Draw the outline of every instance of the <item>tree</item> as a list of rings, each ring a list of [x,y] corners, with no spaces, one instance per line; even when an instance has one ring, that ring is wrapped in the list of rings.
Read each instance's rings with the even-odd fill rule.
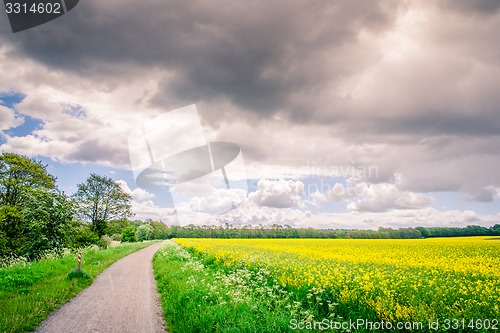
[[[137,240],[136,235],[136,230],[134,226],[131,226],[124,228],[122,231],[120,239],[121,242],[134,242]]]
[[[73,209],[73,203],[63,194],[53,191],[45,191],[38,189],[27,191],[24,197],[24,202],[23,217],[24,223],[23,228],[24,240],[20,250],[20,254],[27,256],[31,259],[35,259],[46,250],[57,250],[71,244],[68,244],[72,219],[74,214]]]
[[[137,241],[142,242],[142,241],[151,239],[153,230],[153,228],[151,225],[147,224],[143,224],[137,228],[137,234],[136,232]]]
[[[48,173],[45,166],[38,161],[19,155],[12,153],[3,153],[0,157],[0,205],[20,206],[23,194],[26,189],[55,189],[55,177]]]
[[[430,235],[429,231],[425,228],[421,226],[419,226],[415,228],[416,230],[420,231],[421,234],[423,238],[428,238]]]
[[[493,235],[500,235],[500,224],[496,224],[490,228],[491,231]]]
[[[22,246],[24,239],[23,230],[22,207],[5,205],[0,207],[0,243],[2,243],[0,256],[8,254],[16,253],[18,249]]]
[[[106,230],[106,234],[110,236],[111,236],[115,234],[121,234],[121,232],[124,228],[132,225],[133,227],[133,223],[127,219],[116,219],[108,221]]]
[[[107,221],[117,218],[126,218],[132,215],[130,203],[131,196],[123,191],[121,187],[112,179],[108,177],[99,175],[92,173],[84,183],[78,184],[78,188],[73,197],[77,205],[78,214],[82,219],[91,223],[91,230],[96,233],[99,237],[104,235]]]
[[[91,245],[97,245],[104,248],[106,247],[106,245],[97,234],[91,231],[88,223],[77,221],[72,221],[71,223],[70,242],[73,247],[83,247]]]
[[[52,192],[56,190],[55,177],[48,173],[45,166],[38,161],[17,154],[4,152],[0,156],[0,255],[8,253],[17,253],[20,248],[24,243],[25,237],[25,220],[23,217],[23,212],[26,201],[25,198],[28,192],[38,191],[37,194]]]
[[[154,228],[153,229],[152,239],[164,239],[169,238],[170,231],[167,225],[161,222],[157,222],[153,221],[150,225]]]

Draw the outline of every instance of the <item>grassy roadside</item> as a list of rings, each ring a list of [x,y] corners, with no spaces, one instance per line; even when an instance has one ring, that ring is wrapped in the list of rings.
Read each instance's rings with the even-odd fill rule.
[[[166,321],[169,327],[169,332],[180,333],[218,332],[222,333],[251,332],[294,332],[292,323],[299,323],[309,320],[312,315],[319,315],[317,306],[299,301],[307,298],[299,292],[291,292],[281,285],[263,268],[251,270],[241,267],[225,268],[216,264],[213,257],[196,258],[171,240],[156,253],[153,259],[153,266]],[[331,304],[332,310],[335,304]],[[333,315],[329,318],[334,319]]]
[[[19,332],[29,332],[38,326],[47,316],[51,312],[59,307],[91,284],[94,277],[116,261],[125,256],[153,244],[150,242],[119,245],[103,250],[90,249],[82,253],[82,269],[91,277],[87,279],[67,279],[68,274],[76,265],[76,254],[63,258],[48,260],[43,260],[23,266],[17,266],[0,270],[0,332],[4,333]]]

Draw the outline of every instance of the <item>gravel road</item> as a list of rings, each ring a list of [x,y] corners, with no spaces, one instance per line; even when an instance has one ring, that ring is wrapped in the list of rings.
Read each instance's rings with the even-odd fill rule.
[[[91,286],[83,291],[48,317],[35,332],[40,333],[115,333],[153,333],[165,332],[158,295],[151,262],[154,254],[163,244],[157,243],[125,257],[116,262],[97,276]]]

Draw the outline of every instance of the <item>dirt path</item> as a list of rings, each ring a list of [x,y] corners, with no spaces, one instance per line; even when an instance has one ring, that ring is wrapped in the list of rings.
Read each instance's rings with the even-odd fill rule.
[[[154,333],[165,332],[151,262],[154,254],[163,244],[157,243],[123,258],[116,262],[96,277],[92,285],[83,291],[66,304],[49,316],[35,332],[42,333],[115,333]]]

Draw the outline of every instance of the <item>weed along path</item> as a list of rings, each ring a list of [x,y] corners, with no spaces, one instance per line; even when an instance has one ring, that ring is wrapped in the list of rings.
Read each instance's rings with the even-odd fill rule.
[[[35,332],[40,333],[128,333],[154,333],[165,332],[152,266],[152,256],[164,244],[156,243],[148,247],[125,257],[116,262],[96,277],[91,286],[86,289],[60,308],[52,313],[38,328]]]

